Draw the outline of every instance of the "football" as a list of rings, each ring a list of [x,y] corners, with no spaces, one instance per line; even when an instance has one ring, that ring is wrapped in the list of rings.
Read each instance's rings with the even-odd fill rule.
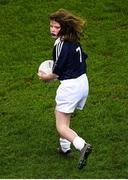
[[[38,69],[38,73],[41,72],[43,72],[47,74],[52,73],[53,63],[54,63],[53,60],[45,60],[45,61],[41,63]]]

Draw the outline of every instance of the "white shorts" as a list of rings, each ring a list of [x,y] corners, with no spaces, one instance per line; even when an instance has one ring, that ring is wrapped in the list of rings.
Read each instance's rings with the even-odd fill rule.
[[[79,77],[75,79],[63,80],[59,86],[57,90],[56,96],[55,101],[56,99],[56,110],[60,112],[69,113],[73,113],[75,109],[80,109],[82,110],[84,106],[87,99],[89,88],[88,82],[88,78],[87,78],[86,74],[84,74]]]

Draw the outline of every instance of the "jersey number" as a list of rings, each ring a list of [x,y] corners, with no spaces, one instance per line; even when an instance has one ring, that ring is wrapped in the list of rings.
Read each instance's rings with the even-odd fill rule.
[[[81,48],[79,46],[76,50],[76,52],[79,52],[80,58],[80,62],[82,62],[82,55]]]

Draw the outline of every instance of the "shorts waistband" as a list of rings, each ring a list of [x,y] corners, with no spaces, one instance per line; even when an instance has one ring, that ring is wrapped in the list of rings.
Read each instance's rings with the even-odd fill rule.
[[[65,83],[69,83],[78,81],[84,78],[87,78],[86,74],[82,74],[82,75],[78,77],[73,79],[69,79],[60,81],[62,84]]]

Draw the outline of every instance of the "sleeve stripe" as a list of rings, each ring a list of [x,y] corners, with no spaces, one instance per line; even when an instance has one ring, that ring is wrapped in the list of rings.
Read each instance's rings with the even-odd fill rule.
[[[56,63],[57,61],[59,56],[61,52],[63,44],[63,42],[59,42],[56,46]]]
[[[56,55],[56,59],[54,63],[52,71],[53,69],[54,71],[54,69],[57,64],[58,59],[62,49],[63,45],[64,42],[62,42],[60,41],[56,46],[56,53],[55,51]]]

